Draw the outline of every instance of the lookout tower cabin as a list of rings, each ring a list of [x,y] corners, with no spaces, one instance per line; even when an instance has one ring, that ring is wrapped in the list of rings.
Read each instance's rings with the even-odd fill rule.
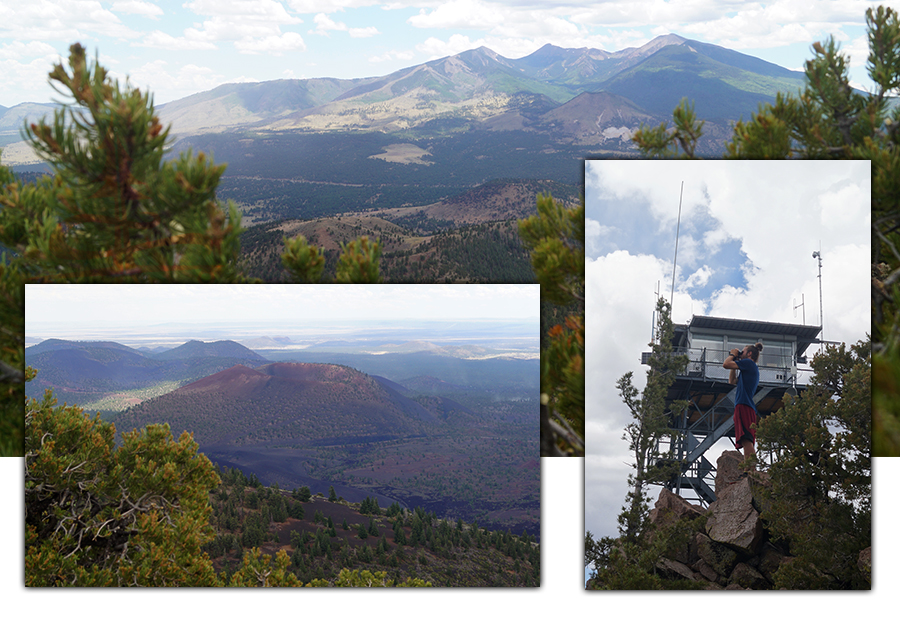
[[[667,406],[677,400],[686,400],[689,405],[685,411],[671,414],[671,426],[679,435],[661,442],[668,443],[674,454],[673,469],[674,474],[665,487],[686,499],[698,501],[704,507],[715,500],[714,486],[715,466],[703,456],[719,439],[729,438],[733,450],[734,432],[733,415],[736,386],[728,383],[729,371],[722,366],[732,348],[743,349],[746,345],[761,342],[764,347],[757,362],[760,372],[759,384],[754,400],[761,419],[782,407],[785,393],[796,395],[806,387],[798,382],[797,365],[806,363],[806,349],[817,342],[821,327],[701,316],[694,316],[687,324],[674,326],[673,345],[679,353],[688,355],[689,363],[669,389],[666,400]],[[650,353],[642,353],[642,363],[648,364]]]

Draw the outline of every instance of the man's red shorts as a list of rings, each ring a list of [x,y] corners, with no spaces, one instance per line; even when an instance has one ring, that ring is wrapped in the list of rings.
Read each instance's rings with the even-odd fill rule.
[[[741,442],[745,440],[751,440],[755,445],[756,439],[756,430],[750,426],[757,423],[757,414],[754,409],[746,405],[739,404],[735,406],[734,416],[735,436],[735,445],[738,450],[742,448]]]

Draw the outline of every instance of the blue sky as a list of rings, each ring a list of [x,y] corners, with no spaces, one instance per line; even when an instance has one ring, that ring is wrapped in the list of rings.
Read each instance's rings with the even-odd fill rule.
[[[624,501],[631,456],[621,433],[631,417],[615,387],[615,381],[628,371],[634,372],[635,385],[642,389],[647,373],[639,358],[650,340],[657,288],[670,300],[680,188],[684,184],[673,312],[674,322],[685,323],[693,314],[803,324],[803,310],[793,307],[805,299],[806,325],[816,325],[819,319],[818,263],[811,253],[821,249],[825,339],[853,343],[866,337],[871,325],[869,302],[871,169],[869,161],[588,161],[585,171],[586,230],[586,391],[585,528],[596,537],[617,534],[616,517]],[[713,463],[727,444],[714,446],[707,456]]]
[[[576,0],[452,0],[447,3],[427,0],[203,0],[178,1],[118,0],[0,0],[0,85],[0,105],[9,107],[27,101],[48,102],[55,96],[45,81],[52,64],[67,56],[69,44],[79,41],[120,79],[129,76],[134,85],[152,90],[158,105],[229,82],[318,77],[352,78],[379,75],[483,45],[508,58],[521,58],[547,43],[569,48],[590,47],[611,51],[643,45],[656,36],[671,33],[735,49],[793,69],[802,69],[812,43],[833,34],[851,56],[854,81],[863,85],[866,50],[864,11],[880,3],[862,0],[781,0],[754,2],[731,0],[612,0],[587,3]]]

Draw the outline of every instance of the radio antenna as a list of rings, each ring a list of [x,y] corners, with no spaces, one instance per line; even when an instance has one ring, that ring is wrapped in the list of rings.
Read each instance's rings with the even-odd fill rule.
[[[796,304],[796,299],[793,299],[794,307],[793,305],[794,316],[796,319],[796,308],[803,308],[802,315],[803,313],[803,325],[805,325],[805,295],[801,292],[802,301],[800,305]]]
[[[673,272],[672,285],[670,297],[670,319],[672,316],[672,309],[674,306],[674,292],[675,278],[677,263],[677,258],[678,242],[680,231],[680,218],[681,214],[684,182],[682,180],[679,202],[678,219],[677,223],[676,238],[675,253],[673,263]]]
[[[820,300],[819,321],[821,340],[824,340],[824,330],[822,288],[822,260],[821,251],[813,251],[812,257],[818,260],[818,275],[820,295]],[[821,242],[820,247],[821,249]]]

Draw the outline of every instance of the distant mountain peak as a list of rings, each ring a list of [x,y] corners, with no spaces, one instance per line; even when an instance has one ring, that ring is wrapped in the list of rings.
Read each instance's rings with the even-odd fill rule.
[[[190,340],[180,346],[165,352],[157,356],[158,359],[181,359],[199,357],[234,357],[255,360],[265,361],[265,358],[235,341],[229,340],[224,340],[209,342],[205,342],[198,340]]]

